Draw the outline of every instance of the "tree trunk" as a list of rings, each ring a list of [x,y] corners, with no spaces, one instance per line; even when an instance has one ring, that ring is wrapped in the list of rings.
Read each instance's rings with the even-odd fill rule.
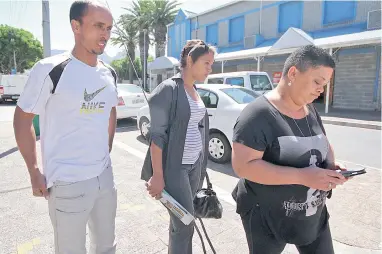
[[[166,27],[164,28],[161,26],[157,26],[155,29],[155,40],[156,44],[155,51],[156,58],[165,55],[166,39],[166,32],[167,28]],[[162,81],[163,79],[162,74],[157,74],[157,84],[159,85]]]
[[[129,80],[131,84],[133,84],[134,78],[134,67],[135,53],[135,49],[133,44],[132,46],[128,47],[128,53],[130,57],[130,59],[128,56],[129,62]]]
[[[146,39],[145,52],[146,59],[143,59],[146,61],[144,61],[146,73],[146,76],[144,77],[146,81],[146,91],[149,92],[149,87],[148,87],[149,85],[147,80],[147,76],[149,72],[148,71],[147,65],[148,61],[147,60],[149,56],[149,49],[150,41],[149,34],[147,31],[146,35]]]
[[[145,32],[141,31],[139,33],[139,41],[140,57],[141,66],[142,68],[141,73],[142,87],[144,84],[144,53],[144,33]],[[145,87],[142,88],[145,89]]]

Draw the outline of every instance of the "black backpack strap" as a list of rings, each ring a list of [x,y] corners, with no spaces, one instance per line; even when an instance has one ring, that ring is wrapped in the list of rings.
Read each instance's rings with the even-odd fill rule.
[[[51,93],[54,94],[59,81],[62,74],[65,68],[70,61],[71,60],[69,57],[68,59],[54,67],[50,72],[49,75],[51,79],[53,84],[53,88]]]
[[[118,81],[116,72],[115,71],[113,68],[106,64],[102,61],[100,59],[100,61],[105,67],[109,69],[114,79],[115,86],[117,86],[117,81]]]

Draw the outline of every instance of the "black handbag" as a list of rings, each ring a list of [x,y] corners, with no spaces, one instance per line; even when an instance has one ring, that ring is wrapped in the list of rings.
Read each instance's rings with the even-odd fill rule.
[[[206,171],[207,188],[204,188],[198,191],[195,197],[193,202],[194,204],[194,214],[196,218],[213,218],[218,219],[222,218],[223,208],[221,204],[216,195],[216,192],[212,189],[212,185],[209,178],[209,177]]]
[[[198,191],[193,201],[194,205],[194,215],[199,221],[202,227],[204,233],[208,242],[213,253],[216,254],[216,252],[208,235],[204,226],[203,222],[201,218],[213,218],[218,219],[222,218],[223,209],[221,204],[216,195],[216,192],[212,188],[212,183],[211,183],[207,172],[206,171],[207,188],[204,188]],[[207,254],[203,238],[195,222],[194,226],[201,240],[203,251],[203,253]]]

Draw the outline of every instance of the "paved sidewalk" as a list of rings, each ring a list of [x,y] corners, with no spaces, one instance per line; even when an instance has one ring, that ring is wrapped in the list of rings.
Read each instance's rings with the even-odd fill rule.
[[[0,186],[0,253],[5,254],[23,253],[48,254],[53,253],[53,234],[48,214],[47,201],[41,198],[34,198],[31,194],[30,185],[24,163],[18,151],[14,149],[15,145],[11,123],[0,124],[0,169],[1,173]],[[140,170],[142,164],[141,155],[145,151],[145,147],[134,147],[138,152],[132,153],[123,147],[115,145],[113,149],[112,157],[118,193],[117,229],[118,253],[125,254],[141,253],[146,254],[166,254],[168,238],[168,213],[161,204],[148,196],[143,182],[139,180]],[[351,254],[380,253],[380,230],[381,200],[380,171],[374,170],[369,170],[368,174],[356,179],[346,187],[337,189],[328,204],[331,215],[331,225],[337,254]],[[224,217],[220,220],[205,220],[206,227],[218,254],[243,254],[248,253],[244,232],[239,218],[232,204],[220,195],[224,210]],[[232,184],[233,179],[224,174],[214,171],[210,171],[211,179],[218,189],[222,189],[224,181]],[[194,254],[202,253],[200,242],[195,232],[194,243]],[[116,133],[116,140],[121,143],[127,139],[126,133]],[[293,246],[288,246],[283,253],[297,253]],[[348,244],[356,245],[362,248],[348,246]],[[217,195],[225,194],[223,189]],[[346,243],[342,245],[339,241]]]
[[[342,109],[334,108],[330,107],[328,114],[325,114],[325,108],[323,104],[317,104],[316,102],[315,106],[319,112],[324,124],[330,124],[344,126],[364,128],[381,130],[382,126],[381,121],[381,112],[379,111],[350,110],[346,109]]]

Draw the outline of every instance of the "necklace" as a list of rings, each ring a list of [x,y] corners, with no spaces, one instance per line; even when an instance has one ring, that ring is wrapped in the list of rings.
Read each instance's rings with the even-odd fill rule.
[[[305,117],[304,117],[307,124],[310,136],[311,145],[312,145],[309,149],[310,157],[310,159],[311,161],[313,157],[312,150],[311,148],[313,147],[312,133],[310,125],[306,114]],[[297,127],[303,137],[307,137],[303,132],[298,124],[294,118],[291,118]],[[316,166],[315,162],[311,162],[310,160],[309,164],[311,166]],[[284,119],[287,123],[289,123],[288,122],[282,113],[280,111],[280,114]],[[308,115],[309,113],[309,108],[308,110]]]

